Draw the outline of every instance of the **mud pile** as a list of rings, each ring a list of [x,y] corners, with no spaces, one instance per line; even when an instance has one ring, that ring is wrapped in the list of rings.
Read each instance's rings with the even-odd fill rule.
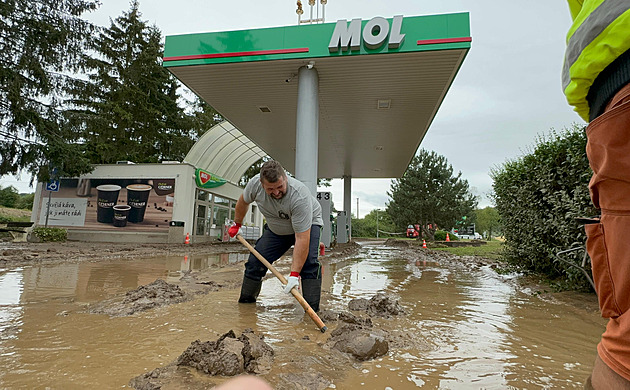
[[[404,247],[409,247],[410,245],[410,241],[401,240],[394,238],[388,238],[385,242],[384,244],[389,246]]]
[[[181,290],[179,286],[167,283],[160,278],[149,284],[141,286],[134,290],[127,292],[122,300],[118,299],[113,299],[94,304],[88,310],[89,313],[98,314],[106,314],[112,317],[126,316],[158,307],[186,301],[191,297]]]
[[[351,311],[368,313],[369,318],[363,318],[349,312],[337,312],[330,310],[324,310],[318,315],[325,321],[339,321],[337,328],[331,333],[331,337],[326,343],[327,347],[349,354],[356,359],[361,361],[370,360],[388,353],[392,337],[388,332],[374,327],[371,317],[377,317],[388,318],[406,314],[402,306],[392,297],[383,293],[378,293],[369,299],[360,298],[349,301],[348,307]]]
[[[231,330],[220,337],[215,341],[204,341],[196,340],[172,363],[133,378],[129,381],[129,386],[137,390],[157,390],[163,387],[173,388],[204,389],[213,387],[214,383],[207,381],[211,377],[187,376],[185,367],[191,367],[210,376],[232,376],[245,373],[258,375],[267,373],[271,370],[274,357],[274,350],[263,341],[263,336],[257,334],[251,329],[245,329],[239,337]]]
[[[398,302],[398,301],[383,293],[378,293],[370,299],[360,298],[351,300],[348,305],[349,309],[353,311],[364,311],[372,316],[388,318],[392,316],[405,315],[405,310]]]
[[[361,361],[370,360],[388,353],[389,345],[386,332],[373,328],[373,324],[369,318],[365,319],[346,312],[342,312],[338,314],[339,326],[331,333],[331,337],[327,342],[327,347],[336,349],[341,352],[349,354],[356,359]]]
[[[242,373],[263,374],[270,371],[274,355],[273,349],[263,341],[263,337],[254,333],[252,329],[247,329],[237,338],[232,329],[215,341],[202,342],[197,340],[192,343],[176,361],[177,366],[188,366],[210,375],[234,376]]]
[[[361,247],[357,242],[351,241],[351,242],[340,244],[334,244],[332,248],[326,253],[324,258],[342,258],[355,255]]]

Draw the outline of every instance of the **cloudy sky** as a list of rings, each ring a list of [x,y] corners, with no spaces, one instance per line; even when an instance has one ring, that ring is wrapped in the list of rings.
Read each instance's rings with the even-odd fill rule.
[[[326,9],[326,22],[342,19],[422,15],[461,12],[470,12],[472,47],[421,146],[445,156],[456,171],[460,171],[480,200],[480,207],[491,205],[486,195],[493,189],[489,171],[508,160],[519,156],[534,143],[537,135],[547,133],[551,128],[560,129],[582,121],[566,103],[560,87],[560,74],[563,58],[565,36],[571,21],[566,1],[533,0],[522,2],[487,0],[462,1],[448,0],[435,1],[415,0],[329,0]],[[164,35],[297,25],[294,0],[244,1],[189,0],[142,0],[139,5],[144,19],[158,26]],[[373,209],[385,207],[390,180],[354,179],[352,183],[352,213],[356,215],[358,198],[360,218]],[[87,18],[100,25],[109,25],[109,19],[118,16],[130,6],[127,0],[101,0],[104,4]],[[17,178],[7,176],[0,178],[0,186],[13,185],[22,192],[32,192],[28,185],[28,177]],[[343,181],[334,179],[330,190],[337,208],[343,208]],[[307,16],[309,0],[303,0]]]

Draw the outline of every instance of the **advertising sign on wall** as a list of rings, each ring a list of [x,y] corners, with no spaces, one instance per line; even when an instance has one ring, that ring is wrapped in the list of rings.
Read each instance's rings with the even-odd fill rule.
[[[61,179],[58,191],[50,193],[50,208],[48,202],[49,192],[43,189],[39,220],[39,225],[44,225],[46,221],[46,215],[48,211],[48,225],[57,226],[66,226],[74,228],[96,230],[115,230],[144,231],[167,230],[171,219],[174,201],[175,179]]]
[[[218,176],[204,170],[198,168],[195,172],[195,177],[196,183],[198,187],[207,189],[211,188],[215,188],[225,184],[228,181]]]
[[[39,219],[39,224],[44,225],[46,222],[46,213],[49,212],[48,225],[72,226],[84,226],[85,220],[85,215],[87,208],[87,199],[77,198],[51,198],[50,207],[48,209],[48,198],[44,198],[40,212]]]

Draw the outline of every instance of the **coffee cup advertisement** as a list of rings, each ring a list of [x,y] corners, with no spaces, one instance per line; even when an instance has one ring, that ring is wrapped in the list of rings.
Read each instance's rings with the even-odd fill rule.
[[[51,204],[56,206],[48,213],[54,213],[48,219],[48,224],[54,226],[68,226],[74,229],[97,230],[158,231],[168,232],[169,222],[172,218],[173,208],[175,201],[175,178],[154,178],[132,179],[102,178],[97,179],[82,177],[73,179],[61,179],[59,191],[51,193]],[[41,200],[39,207],[41,212],[39,224],[44,224],[46,219],[46,209],[45,204],[48,200],[49,192],[42,188]],[[76,217],[80,214],[81,218]]]
[[[112,223],[113,221],[114,212],[113,207],[117,204],[119,193],[121,188],[119,185],[111,184],[97,185],[97,221],[101,223]]]
[[[134,223],[138,223],[143,221],[147,205],[148,198],[153,187],[147,184],[133,184],[127,186],[127,203],[131,208],[129,212],[128,221]]]
[[[117,205],[113,207],[114,213],[113,226],[120,227],[125,227],[127,224],[128,217],[131,206],[127,205]]]

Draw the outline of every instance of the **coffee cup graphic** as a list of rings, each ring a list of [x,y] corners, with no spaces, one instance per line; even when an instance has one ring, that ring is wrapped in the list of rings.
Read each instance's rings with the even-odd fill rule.
[[[136,223],[142,222],[144,219],[148,198],[152,189],[152,185],[142,184],[131,184],[126,187],[127,191],[127,203],[130,207],[129,213],[127,219],[129,222]]]
[[[121,187],[117,185],[109,184],[101,185],[96,187],[98,193],[97,198],[97,221],[101,223],[112,223],[114,215],[114,205],[116,205],[119,193]]]
[[[112,207],[114,212],[113,219],[113,226],[122,227],[126,226],[129,212],[131,208],[129,205],[117,205]]]

